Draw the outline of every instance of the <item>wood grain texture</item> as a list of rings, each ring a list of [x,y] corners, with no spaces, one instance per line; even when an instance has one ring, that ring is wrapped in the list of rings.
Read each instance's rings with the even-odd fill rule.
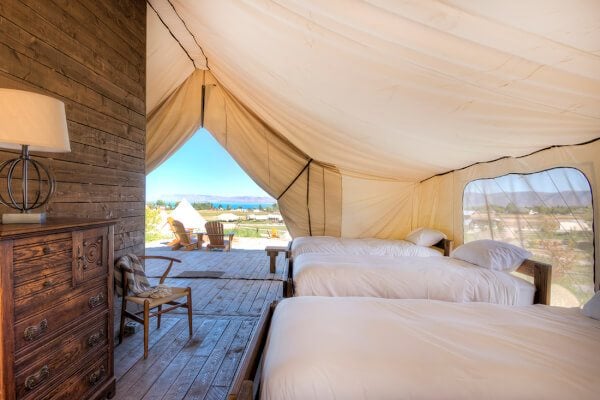
[[[1,318],[0,331],[0,400],[71,399],[95,400],[114,392],[112,295],[113,296],[112,256],[114,230],[111,221],[90,221],[57,219],[42,225],[0,225],[0,314]]]
[[[257,397],[256,391],[257,387],[254,383],[260,380],[262,369],[262,365],[261,361],[269,330],[272,318],[277,302],[273,302],[269,307],[264,308],[261,316],[242,358],[228,396],[228,400],[251,400]]]
[[[150,326],[148,359],[143,360],[143,335],[141,331],[124,339],[115,349],[115,374],[118,380],[116,400],[225,400],[245,349],[259,319],[262,309],[281,296],[281,285],[286,266],[284,257],[278,257],[276,274],[269,273],[269,260],[264,250],[240,250],[235,248],[230,252],[172,251],[167,248],[149,248],[146,255],[169,256],[181,259],[181,263],[174,263],[170,277],[164,281],[170,286],[191,287],[193,294],[193,335],[189,338],[186,311],[181,308],[163,316],[160,329],[153,322]],[[218,279],[175,278],[181,271],[201,271],[218,270],[224,272],[223,277]],[[165,269],[163,262],[149,259],[144,263],[152,284],[157,284]]]
[[[100,2],[93,0],[5,0],[0,3],[0,87],[32,91],[57,98],[65,103],[72,151],[68,153],[34,153],[33,157],[48,166],[57,179],[56,195],[45,208],[49,216],[64,217],[119,218],[115,231],[115,254],[120,255],[130,252],[143,253],[145,170],[144,162],[145,146],[145,71],[146,45],[145,18],[146,2],[138,0],[108,0]],[[0,161],[15,157],[16,153],[0,150]],[[0,175],[0,190],[6,191],[6,184]],[[0,213],[8,212],[8,208],[0,207]]]
[[[550,305],[551,295],[552,265],[528,259],[526,259],[516,271],[524,274],[533,278],[536,291],[534,298],[534,304],[541,304]]]
[[[0,268],[0,361],[0,400],[6,400],[6,393],[14,393],[15,389],[14,372],[14,335],[12,327],[14,311],[13,294],[13,273],[12,268]],[[13,244],[12,240],[0,241],[0,263],[3,265],[12,265],[13,261],[13,254],[12,250]]]

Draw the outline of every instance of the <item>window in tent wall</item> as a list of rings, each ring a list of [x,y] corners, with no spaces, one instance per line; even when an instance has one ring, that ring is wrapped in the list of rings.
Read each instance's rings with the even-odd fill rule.
[[[569,307],[581,305],[594,294],[594,241],[592,193],[589,181],[582,172],[574,168],[555,168],[548,170],[527,174],[510,174],[498,177],[475,180],[466,185],[463,196],[463,208],[464,242],[482,239],[494,239],[518,245],[530,251],[533,255],[533,259],[552,264],[553,270],[551,293],[552,305]]]

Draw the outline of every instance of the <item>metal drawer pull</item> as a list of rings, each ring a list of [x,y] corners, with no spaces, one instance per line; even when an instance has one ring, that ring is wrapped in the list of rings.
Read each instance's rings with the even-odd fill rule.
[[[104,332],[101,328],[98,332],[93,334],[89,336],[87,341],[88,347],[93,347],[100,343],[100,342],[104,336]]]
[[[105,370],[104,366],[101,366],[99,369],[93,372],[89,375],[88,376],[88,382],[90,386],[94,386],[101,381],[104,376],[106,371]]]
[[[46,331],[48,327],[48,323],[46,319],[44,319],[36,326],[30,326],[25,329],[23,335],[25,340],[28,341],[32,341],[36,339]]]
[[[92,309],[103,304],[105,301],[105,297],[103,293],[99,293],[98,295],[90,297],[88,304],[89,308]]]
[[[27,377],[24,384],[26,390],[32,390],[49,377],[50,374],[48,365],[44,365],[38,372]]]
[[[51,280],[47,280],[43,282],[43,286],[47,288],[48,287],[52,287],[54,284],[55,283]]]
[[[42,253],[45,255],[47,255],[51,253],[51,248],[48,246],[44,246],[42,249]]]

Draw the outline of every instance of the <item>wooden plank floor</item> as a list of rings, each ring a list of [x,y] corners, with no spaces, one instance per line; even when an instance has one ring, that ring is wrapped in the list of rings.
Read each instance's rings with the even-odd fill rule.
[[[117,379],[117,400],[126,400],[225,399],[241,357],[251,335],[262,309],[282,295],[282,279],[286,271],[286,261],[282,254],[277,258],[276,274],[269,273],[269,260],[264,251],[248,250],[233,250],[229,253],[197,251],[174,251],[147,248],[146,255],[165,255],[181,259],[182,263],[175,266],[170,276],[175,276],[184,271],[223,271],[223,275],[218,279],[195,278],[169,278],[165,283],[172,286],[190,286],[193,294],[194,332],[192,338],[188,336],[186,312],[176,311],[164,315],[161,328],[157,330],[155,318],[151,323],[149,357],[143,361],[143,339],[141,331],[127,338],[115,350],[115,372]],[[159,276],[162,271],[160,262],[148,262],[146,269],[148,276]]]

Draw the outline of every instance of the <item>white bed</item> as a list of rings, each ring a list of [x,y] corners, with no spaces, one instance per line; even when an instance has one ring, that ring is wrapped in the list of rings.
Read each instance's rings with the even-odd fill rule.
[[[597,399],[600,392],[600,321],[583,316],[579,309],[565,309],[539,305],[518,308],[484,303],[461,304],[426,300],[399,300],[364,298],[299,297],[284,300],[277,306],[271,323],[262,372],[261,400],[354,399]]]
[[[291,258],[295,260],[298,255],[311,253],[349,255],[403,256],[418,256],[423,257],[442,256],[444,252],[440,249],[436,249],[429,247],[415,245],[414,243],[404,240],[388,240],[372,238],[362,238],[358,239],[333,237],[329,236],[312,236],[308,237],[298,237],[293,240],[291,246]]]
[[[447,257],[388,257],[356,255],[352,256],[344,255],[307,253],[297,256],[294,261],[293,276],[294,296],[334,296],[343,297],[356,296],[407,299],[430,299],[457,302],[486,302],[510,305],[532,305],[536,289],[534,285],[507,272],[489,270],[464,261]]]

